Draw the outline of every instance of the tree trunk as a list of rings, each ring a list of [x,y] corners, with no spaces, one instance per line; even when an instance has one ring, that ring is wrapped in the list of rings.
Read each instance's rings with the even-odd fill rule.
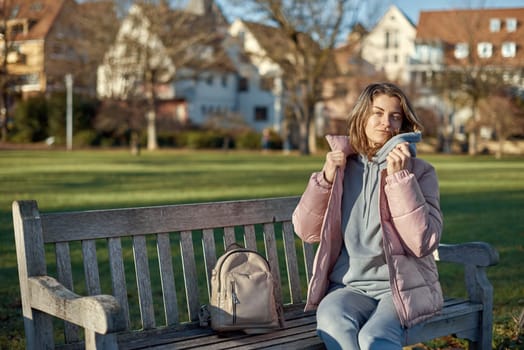
[[[299,124],[299,137],[300,135],[299,148],[300,154],[304,155],[308,155],[310,154],[309,143],[309,133],[310,131],[309,122],[302,122],[300,123]]]

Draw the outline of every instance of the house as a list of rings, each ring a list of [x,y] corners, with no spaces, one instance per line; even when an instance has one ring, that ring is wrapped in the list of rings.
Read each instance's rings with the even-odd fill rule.
[[[405,14],[394,5],[391,5],[374,27],[368,30],[360,23],[356,23],[352,28],[345,42],[335,48],[333,52],[338,71],[338,76],[324,79],[323,85],[322,122],[321,128],[324,133],[347,134],[347,118],[358,96],[366,85],[372,82],[389,80],[402,84],[407,84],[409,76],[408,63],[412,54],[415,35],[415,27]]]
[[[260,131],[274,124],[272,115],[273,103],[271,94],[264,88],[260,88],[260,81],[257,71],[247,61],[237,43],[237,39],[231,37],[228,31],[229,25],[217,5],[212,1],[190,1],[184,9],[165,9],[160,16],[152,7],[133,5],[122,23],[115,43],[106,54],[104,64],[98,68],[98,95],[103,98],[132,98],[133,94],[147,94],[147,84],[153,83],[156,106],[164,104],[161,108],[163,116],[169,115],[169,110],[179,112],[171,114],[172,118],[195,125],[203,125],[214,117],[234,117],[240,115],[251,128]],[[156,77],[154,82],[145,81],[140,72],[155,71]],[[147,52],[148,60],[144,61],[140,53]]]
[[[388,80],[397,82],[401,84],[407,83],[409,79],[408,65],[414,49],[414,44],[416,32],[416,27],[407,16],[396,5],[391,5],[374,27],[369,32],[362,40],[361,55],[362,59],[370,63],[378,71],[383,71]]]
[[[436,91],[443,76],[453,74],[469,74],[471,80],[478,76],[480,78],[493,76],[517,90],[524,91],[524,8],[499,8],[495,9],[470,9],[439,11],[424,11],[420,13],[418,28],[415,41],[415,51],[410,64],[410,73],[412,88],[417,90],[421,95],[419,102],[441,113],[444,138],[455,139],[462,142],[466,142],[466,125],[471,118],[479,118],[472,107],[459,99],[464,93],[465,88],[459,84],[452,86],[453,81],[457,83],[458,78],[447,78],[453,80],[444,83],[448,85],[447,91]],[[480,130],[489,138],[491,133],[488,129]],[[485,87],[492,90],[495,84]],[[476,145],[470,141],[470,149]]]
[[[255,120],[264,120],[268,122],[266,126],[271,128],[278,132],[282,132],[285,108],[282,67],[276,63],[275,55],[280,55],[279,51],[286,47],[281,36],[277,32],[277,28],[258,23],[237,19],[230,25],[229,34],[236,44],[229,47],[238,51],[232,56],[237,58],[236,63],[241,79],[245,81],[249,81],[251,85],[240,88],[240,108],[245,113],[252,114]]]
[[[78,4],[73,0],[13,0],[5,3],[5,19],[6,27],[2,29],[5,34],[7,53],[3,55],[7,61],[7,72],[9,76],[9,89],[11,93],[24,97],[36,94],[47,93],[55,91],[63,91],[65,87],[64,77],[68,72],[74,76],[76,91],[94,94],[96,83],[93,78],[92,71],[88,68],[93,60],[99,58],[101,52],[96,50],[101,45],[91,43],[87,31],[89,21],[96,13],[98,25],[104,24],[104,18],[110,18],[108,22],[114,22],[114,12],[109,2]],[[100,12],[107,16],[99,16]],[[3,42],[0,46],[5,47]],[[85,49],[90,46],[90,50]]]

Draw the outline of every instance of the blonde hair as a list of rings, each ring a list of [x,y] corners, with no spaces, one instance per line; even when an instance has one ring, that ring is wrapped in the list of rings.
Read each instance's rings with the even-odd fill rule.
[[[354,150],[371,158],[378,150],[382,145],[378,147],[371,145],[366,135],[365,129],[367,121],[370,116],[374,98],[379,95],[386,95],[390,97],[397,97],[400,101],[400,105],[402,109],[403,118],[401,127],[398,133],[403,133],[416,131],[423,132],[423,127],[412,106],[404,92],[397,86],[391,83],[382,82],[384,83],[374,83],[367,86],[360,95],[348,118],[350,143]]]

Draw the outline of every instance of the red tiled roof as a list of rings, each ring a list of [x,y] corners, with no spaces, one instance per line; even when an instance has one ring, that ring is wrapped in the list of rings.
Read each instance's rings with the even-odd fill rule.
[[[424,11],[420,13],[416,37],[416,43],[443,43],[445,51],[445,57],[448,64],[465,64],[467,59],[459,60],[454,57],[454,50],[457,43],[469,43],[469,54],[474,63],[483,63],[497,65],[524,66],[524,8],[500,8],[498,9],[458,10],[436,11]],[[487,42],[493,44],[493,55],[489,58],[479,59],[476,45],[481,42]],[[501,47],[504,42],[514,42],[517,47],[516,56],[511,58],[502,57]],[[509,32],[506,26],[506,19],[517,19],[517,31]],[[490,29],[490,19],[499,19],[501,24],[500,30],[494,33]]]
[[[50,30],[56,18],[66,1],[73,1],[71,0],[12,0],[10,7],[13,16],[9,19],[28,19],[33,23],[29,28],[27,35],[20,34],[16,36],[16,40],[25,40],[44,39]],[[18,11],[13,11],[14,9],[18,9]]]

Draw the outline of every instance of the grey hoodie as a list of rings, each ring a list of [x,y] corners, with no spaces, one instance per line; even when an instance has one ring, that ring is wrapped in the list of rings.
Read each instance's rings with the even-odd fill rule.
[[[349,286],[373,297],[378,297],[391,290],[388,267],[385,259],[382,241],[383,232],[380,223],[379,200],[380,172],[387,167],[386,157],[397,144],[408,141],[412,157],[416,155],[415,143],[421,140],[420,133],[403,133],[395,136],[388,141],[384,145],[370,161],[364,155],[357,155],[349,157],[344,176],[344,187],[342,201],[342,233],[344,237],[344,245],[330,276],[331,284]]]

